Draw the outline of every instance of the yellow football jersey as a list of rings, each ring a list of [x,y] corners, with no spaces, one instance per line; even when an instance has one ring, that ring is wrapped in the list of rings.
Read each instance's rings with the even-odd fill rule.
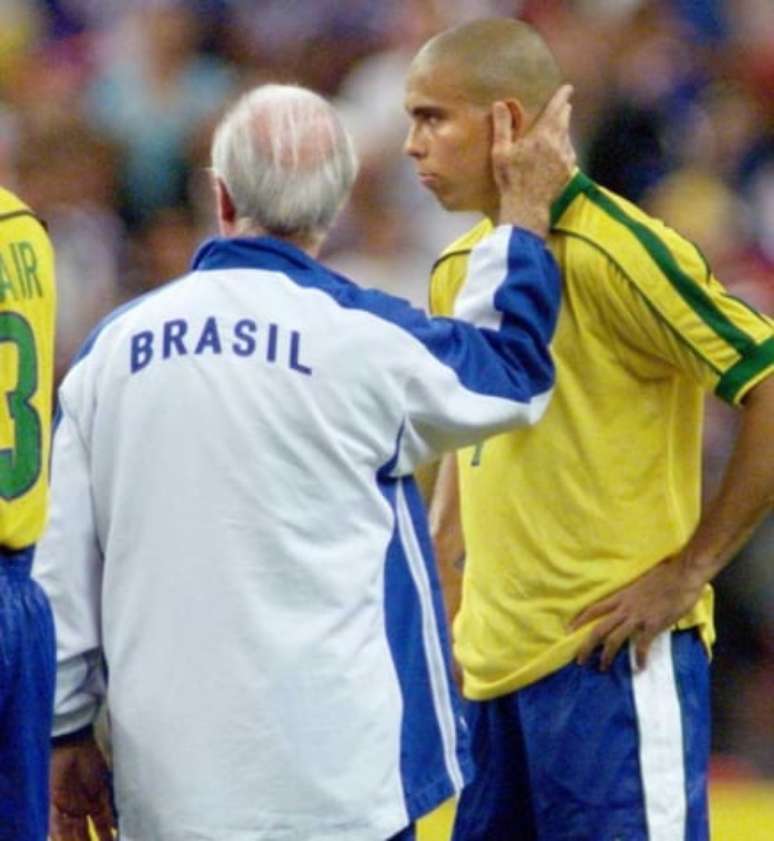
[[[774,331],[772,322],[725,292],[694,245],[631,204],[577,173],[553,207],[549,245],[561,268],[564,282],[562,307],[552,347],[557,369],[556,391],[545,415],[535,427],[506,433],[459,454],[462,517],[467,551],[461,610],[454,625],[455,651],[463,669],[465,694],[474,699],[493,698],[533,682],[571,661],[589,629],[569,633],[568,624],[582,609],[618,589],[685,544],[699,520],[703,397],[708,389],[733,405],[774,369]],[[437,261],[431,278],[430,303],[434,315],[452,315],[457,293],[465,281],[469,249],[492,229],[486,219],[450,246]],[[680,627],[698,626],[708,647],[714,638],[710,586],[694,610],[679,623]]]
[[[29,209],[10,192],[0,189],[0,547],[17,550],[34,544],[41,535],[46,521],[47,503],[53,364],[54,323],[56,298],[52,247],[42,224]]]

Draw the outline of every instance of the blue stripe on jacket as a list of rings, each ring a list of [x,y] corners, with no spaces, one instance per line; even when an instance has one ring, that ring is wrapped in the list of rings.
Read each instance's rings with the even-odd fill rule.
[[[412,335],[440,362],[453,370],[463,386],[473,392],[528,403],[532,397],[545,392],[554,384],[554,369],[547,347],[555,328],[560,292],[560,277],[557,265],[541,239],[527,231],[513,228],[509,240],[507,258],[509,280],[495,289],[493,307],[504,314],[500,330],[480,329],[459,320],[430,317],[404,300],[376,290],[363,288],[328,269],[304,252],[289,243],[269,237],[252,238],[212,239],[202,245],[193,259],[193,270],[259,269],[280,272],[302,287],[316,289],[329,295],[340,307],[359,310],[391,323]]]

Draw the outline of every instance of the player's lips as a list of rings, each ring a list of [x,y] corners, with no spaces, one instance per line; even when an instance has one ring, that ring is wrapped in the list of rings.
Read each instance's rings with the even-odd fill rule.
[[[418,172],[417,175],[419,180],[424,186],[428,187],[432,187],[438,183],[438,177],[432,173],[428,173]]]

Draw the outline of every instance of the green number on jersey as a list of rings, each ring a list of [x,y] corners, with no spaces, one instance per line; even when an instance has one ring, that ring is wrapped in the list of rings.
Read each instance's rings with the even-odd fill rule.
[[[4,312],[0,314],[0,343],[9,342],[16,346],[18,354],[18,374],[15,387],[5,395],[9,413],[15,428],[15,445],[10,449],[0,449],[0,497],[6,500],[14,499],[30,489],[38,477],[41,469],[41,449],[42,435],[39,415],[29,402],[37,390],[38,372],[34,334],[28,322],[18,313]]]

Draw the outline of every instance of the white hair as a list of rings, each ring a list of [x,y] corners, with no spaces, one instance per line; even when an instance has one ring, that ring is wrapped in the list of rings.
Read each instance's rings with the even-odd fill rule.
[[[348,197],[357,174],[358,163],[351,137],[343,127],[331,105],[314,92],[298,86],[267,84],[256,88],[243,95],[222,119],[215,131],[212,146],[212,167],[215,175],[223,182],[233,202],[238,219],[244,219],[275,235],[320,236],[330,228],[339,209]]]

